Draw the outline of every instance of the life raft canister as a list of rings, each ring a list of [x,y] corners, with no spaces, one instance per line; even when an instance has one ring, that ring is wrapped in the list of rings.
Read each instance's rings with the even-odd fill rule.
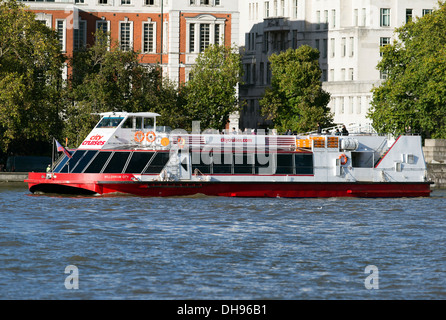
[[[144,140],[145,136],[145,134],[141,131],[137,131],[134,136],[134,140],[137,142],[142,142]]]
[[[345,154],[341,154],[339,158],[340,160],[340,164],[343,165],[347,164],[348,159],[346,155]]]
[[[147,131],[146,138],[149,143],[150,143],[154,141],[155,141],[156,137],[156,135],[153,131],[149,131],[148,133]]]

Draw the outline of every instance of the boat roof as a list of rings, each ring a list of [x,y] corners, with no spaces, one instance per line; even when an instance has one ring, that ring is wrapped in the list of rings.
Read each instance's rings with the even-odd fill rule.
[[[160,114],[151,112],[138,112],[134,113],[124,112],[106,112],[98,114],[102,117],[111,116],[123,116],[121,117],[129,116],[135,116],[148,118],[148,117],[152,118],[160,116]]]

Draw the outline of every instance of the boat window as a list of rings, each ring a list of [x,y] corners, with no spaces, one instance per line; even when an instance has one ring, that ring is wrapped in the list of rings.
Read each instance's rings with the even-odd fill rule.
[[[84,171],[84,173],[100,173],[102,169],[112,153],[111,151],[99,151],[97,155]]]
[[[277,154],[277,165],[276,174],[293,174],[293,154]]]
[[[141,174],[147,164],[154,154],[154,152],[133,152],[132,156],[127,167],[125,171],[125,173],[136,173]]]
[[[125,121],[122,126],[122,128],[131,129],[133,128],[133,123],[134,117],[128,117]]]
[[[199,155],[199,161],[197,161],[198,159],[194,159],[194,156],[192,156],[192,171],[194,174],[196,169],[197,169],[203,174],[210,174],[211,172],[212,155],[209,152],[208,154],[204,153],[197,153],[197,155]],[[203,155],[207,156],[205,157],[206,161],[203,161]],[[197,162],[199,163],[194,163]]]
[[[295,164],[296,174],[313,174],[313,154],[297,154],[296,152],[295,157]]]
[[[104,173],[122,173],[124,169],[124,167],[130,154],[130,152],[115,152],[112,156],[111,160],[109,162],[103,172]]]
[[[147,168],[144,173],[147,174],[155,174],[160,173],[168,161],[170,156],[168,152],[158,152],[150,164]]]
[[[82,157],[86,151],[84,150],[76,150],[72,156],[73,157],[69,159],[64,166],[60,171],[60,173],[67,173],[75,167],[78,162]]]
[[[105,117],[97,124],[96,128],[116,128],[121,122],[124,118],[122,117]]]
[[[273,174],[275,173],[275,165],[274,165],[276,161],[275,158],[276,154],[272,153],[257,153],[255,156],[255,161],[254,166],[255,174],[260,174],[264,175]]]
[[[235,153],[234,156],[234,162],[233,160],[234,166],[234,174],[252,174],[253,172],[253,154],[249,154],[245,153],[241,154],[242,153]]]
[[[94,151],[87,151],[83,156],[78,162],[76,166],[73,168],[71,169],[70,167],[71,173],[81,173],[85,168],[97,152],[96,150]]]
[[[213,161],[214,161],[212,165],[213,169],[213,174],[231,174],[232,172],[232,164],[233,158],[232,154],[228,153],[224,154],[225,153],[218,154],[214,153],[213,157]]]
[[[55,174],[56,173],[60,172],[60,171],[64,166],[69,159],[64,153],[62,157],[62,158],[59,163],[58,163],[54,169]]]
[[[153,130],[154,126],[154,118],[144,118],[144,129],[149,130]]]
[[[351,152],[352,167],[367,168],[373,168],[374,166],[374,152]]]

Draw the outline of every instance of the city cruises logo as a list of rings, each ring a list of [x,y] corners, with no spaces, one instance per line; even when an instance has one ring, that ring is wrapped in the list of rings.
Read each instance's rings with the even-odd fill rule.
[[[92,136],[91,136],[89,140],[85,140],[82,144],[83,146],[88,145],[94,145],[101,146],[105,144],[105,141],[101,141],[101,140],[104,136],[97,134]]]

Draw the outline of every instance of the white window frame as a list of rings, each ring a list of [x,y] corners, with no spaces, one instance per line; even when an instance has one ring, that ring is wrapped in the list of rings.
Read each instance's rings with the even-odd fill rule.
[[[124,21],[119,21],[119,45],[121,49],[121,50],[126,51],[128,50],[123,50],[122,43],[122,25],[125,24],[129,24],[130,28],[129,29],[129,51],[132,50],[133,50],[133,21],[131,21],[126,18]]]
[[[141,52],[147,54],[151,54],[156,53],[157,46],[156,45],[157,26],[158,25],[149,18],[147,21],[143,21],[142,24],[141,41]],[[152,39],[153,43],[152,50],[146,51],[148,50],[144,50],[145,37],[144,30],[146,25],[150,25],[153,27],[152,34]]]
[[[217,18],[208,14],[204,14],[197,17],[191,18],[186,18],[186,52],[191,53],[200,53],[200,40],[201,42],[200,25],[203,24],[209,24],[209,44],[216,44],[223,45],[225,37],[225,18]],[[193,29],[194,31],[194,46],[195,47],[191,48],[190,39],[190,31],[191,25],[194,25]],[[215,26],[219,24],[219,39],[215,39]]]
[[[87,26],[87,22],[88,21],[79,19],[78,24],[78,33],[82,30],[81,27],[82,24],[83,28],[83,32],[81,35],[77,35],[83,38],[82,39],[81,41],[83,46],[85,47],[86,45]],[[74,33],[75,30],[73,30],[73,51],[76,51],[75,46],[76,48]],[[77,48],[77,50],[80,50],[82,48]]]
[[[110,21],[106,20],[105,19],[105,18],[100,19],[102,20],[97,20],[96,23],[95,27],[96,27],[95,31],[97,32],[99,29],[99,24],[101,23],[105,23],[107,25],[107,29],[106,32],[109,33],[110,33]],[[107,39],[107,49],[110,50],[110,34],[108,34]],[[96,42],[96,39],[95,40]]]
[[[389,8],[381,8],[380,11],[380,26],[383,27],[390,27],[391,25],[391,9]]]
[[[56,19],[56,24],[55,22],[56,27],[56,31],[59,38],[59,23],[62,22],[62,39],[59,39],[59,43],[63,44],[62,45],[61,51],[65,53],[66,51],[66,19]]]

